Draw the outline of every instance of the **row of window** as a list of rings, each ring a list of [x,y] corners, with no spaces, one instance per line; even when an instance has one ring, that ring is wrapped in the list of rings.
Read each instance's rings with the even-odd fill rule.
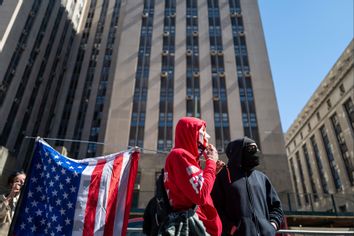
[[[324,124],[319,129],[319,134],[321,138],[324,150],[325,157],[329,167],[330,175],[334,185],[335,191],[343,191],[343,178],[346,177],[351,186],[354,186],[354,164],[350,155],[347,144],[344,138],[342,128],[339,122],[337,113],[334,113],[330,118],[331,127],[333,132],[336,143],[334,144],[330,142],[328,130]],[[314,162],[317,167],[311,166],[311,157],[308,151],[308,148],[306,142],[302,147],[302,153],[305,160],[305,164],[301,165],[300,155],[299,151],[295,153],[295,156],[299,172],[299,182],[296,181],[297,173],[292,168],[292,173],[297,196],[305,196],[304,197],[305,204],[310,204],[307,195],[313,196],[314,200],[317,201],[319,192],[323,192],[325,195],[329,193],[328,183],[329,180],[323,165],[324,158],[322,156],[314,134],[310,138],[310,142],[313,152]],[[354,112],[352,100],[350,98],[342,105],[346,111],[346,116],[349,123],[352,124]],[[302,168],[305,165],[307,172],[310,186],[307,186]],[[340,161],[345,168],[344,172],[340,177],[339,172],[339,168],[338,161]],[[333,147],[338,146],[339,154],[335,159]],[[320,180],[320,186],[316,184],[316,179]],[[301,206],[301,200],[300,197],[298,199],[298,205]],[[291,157],[290,162],[290,166],[292,166],[293,159]],[[316,171],[313,170],[317,170],[318,178],[314,175]],[[298,184],[300,184],[302,191],[299,191]]]
[[[12,56],[9,64],[5,73],[4,79],[0,85],[0,105],[3,105],[2,104],[5,99],[7,92],[14,77],[16,72],[17,67],[21,58],[23,51],[25,50],[29,35],[34,24],[37,13],[43,1],[39,0],[35,0],[32,5],[31,9],[28,16],[27,17],[25,24],[19,39],[15,50]],[[5,145],[6,140],[3,140],[3,138],[0,139],[0,144],[4,144]],[[15,117],[9,117],[11,121]],[[4,134],[4,130],[2,133]]]
[[[217,53],[211,53],[211,65],[213,92],[214,114],[216,145],[219,150],[223,149],[230,139],[228,110],[226,88],[220,11],[217,0],[208,0],[208,14],[210,50]],[[171,0],[165,0],[165,6],[164,15],[161,81],[159,114],[158,150],[169,150],[172,146],[172,119],[167,121],[167,117],[173,117],[173,86],[174,64],[176,12],[175,9],[176,2]],[[132,120],[129,141],[129,146],[139,145],[143,145],[148,76],[149,72],[151,36],[152,32],[153,14],[153,8],[147,10],[146,6],[152,3],[151,1],[145,1],[143,16],[142,21],[141,37],[134,95]],[[186,115],[189,116],[201,117],[200,110],[200,93],[198,27],[198,17],[197,0],[187,0],[186,5],[186,92]],[[243,122],[246,135],[253,138],[259,143],[258,127],[248,60],[246,44],[244,34],[240,34],[243,30],[243,24],[242,17],[232,17],[234,34],[234,46],[235,50],[240,91]],[[230,0],[231,12],[241,12],[240,4],[238,0]]]
[[[186,5],[186,40],[187,55],[186,56],[186,97],[187,95],[186,104],[186,116],[198,117],[199,118],[201,117],[200,108],[200,78],[199,71],[200,73],[199,62],[199,47],[198,26],[198,17],[197,0],[187,0]]]
[[[55,64],[51,69],[50,75],[52,75],[51,78],[55,76],[56,72],[57,73],[59,74],[58,78],[57,84],[55,90],[53,94],[53,101],[50,107],[49,114],[54,114],[54,112],[57,107],[57,103],[59,96],[59,92],[61,91],[61,87],[63,83],[66,70],[69,60],[68,61],[71,51],[73,42],[76,35],[76,30],[72,28],[69,37],[68,43],[66,47],[65,53],[63,58],[62,61],[64,65],[62,69],[59,73],[58,69]],[[71,23],[69,20],[66,20],[63,32],[59,42],[59,46],[56,53],[56,59],[57,57],[58,59],[61,54],[65,37],[67,37],[66,34]],[[53,117],[51,117],[49,123],[48,121],[45,130],[45,138],[49,135],[51,131],[51,127],[53,127],[54,123]],[[42,103],[43,108],[44,110],[45,104],[46,103]],[[48,93],[47,90],[46,93]]]
[[[121,0],[116,0],[114,7],[111,21],[109,30],[108,39],[106,45],[105,53],[103,61],[103,65],[102,69],[97,93],[96,98],[93,117],[92,119],[89,140],[97,143],[100,129],[101,119],[101,114],[102,114],[106,98],[107,86],[108,84],[109,72],[111,68],[111,63],[113,51],[113,46],[116,38],[115,35],[116,34],[119,17],[120,8],[121,4]],[[96,143],[90,143],[87,148],[87,156],[92,157],[96,155],[97,147]]]
[[[90,4],[88,15],[84,29],[84,33],[81,38],[80,45],[76,59],[73,72],[71,78],[68,94],[67,94],[63,113],[62,114],[61,121],[57,137],[60,139],[64,139],[68,126],[74,100],[79,79],[83,61],[86,51],[86,45],[88,41],[90,31],[97,3],[97,0],[93,0]],[[56,143],[57,146],[62,146],[63,142],[58,140]]]
[[[152,31],[154,15],[155,0],[144,0],[144,7],[142,16],[142,24],[140,33],[140,37],[137,69],[136,73],[133,100],[133,107],[130,127],[129,142],[129,146],[138,146],[143,148],[146,107],[148,82],[150,66],[150,57],[152,42]]]
[[[214,115],[215,137],[215,145],[218,150],[223,151],[226,146],[230,140],[229,122],[228,109],[228,103],[226,93],[225,71],[224,66],[224,60],[223,53],[212,54],[212,52],[210,56],[211,58],[212,85],[213,99]],[[208,14],[209,32],[210,50],[213,51],[215,50],[219,52],[223,51],[222,37],[221,24],[219,4],[217,0],[208,0]]]
[[[18,44],[12,56],[4,77],[0,85],[0,106],[2,105],[14,76],[23,52],[25,50],[27,41],[36,17],[38,11],[41,5],[41,1],[39,0],[33,2],[30,13],[28,16],[20,37]],[[33,49],[31,55],[27,63],[26,69],[22,77],[19,85],[17,91],[4,127],[1,133],[0,140],[0,145],[6,145],[9,136],[11,131],[12,125],[14,121],[17,114],[17,111],[20,105],[25,88],[29,78],[29,73],[36,58],[38,51]],[[37,41],[41,37],[38,32],[36,39]]]
[[[29,81],[32,76],[32,72],[33,66],[36,62],[37,57],[40,52],[41,45],[49,22],[49,18],[54,8],[55,0],[49,1],[44,14],[44,17],[36,37],[26,65],[24,73],[21,78],[19,86],[15,96],[15,101],[12,105],[9,115],[2,134],[7,136],[1,138],[4,143],[6,143],[8,137],[9,132],[12,131],[14,120],[18,113],[17,113],[25,93],[27,89],[27,85]],[[26,135],[26,131],[32,112],[40,87],[43,81],[43,74],[45,67],[42,62],[38,76],[36,76],[30,96],[27,104],[24,115],[22,118],[20,129],[16,132],[18,132],[13,149],[17,154],[19,150],[25,135]],[[47,48],[52,46],[49,41],[47,44]]]
[[[260,146],[259,132],[254,98],[253,93],[252,78],[250,72],[249,62],[247,52],[247,48],[245,36],[244,32],[243,17],[242,19],[240,0],[229,0],[230,10],[230,14],[232,29],[234,48],[236,62],[236,66],[238,82],[240,98],[242,115],[242,120],[244,131],[244,135],[253,138],[258,144]]]
[[[46,66],[48,61],[49,55],[53,46],[54,40],[58,32],[57,28],[63,16],[64,8],[60,7],[57,14],[47,45],[41,65],[38,73],[36,77],[37,78],[31,96],[27,110],[33,111],[33,105],[35,102],[38,92],[43,81]],[[66,26],[63,31],[58,44],[59,45],[56,52],[49,75],[49,78],[45,80],[46,86],[44,90],[44,94],[41,98],[40,109],[38,114],[43,114],[45,107],[48,107],[48,103],[50,95],[49,93],[55,85],[53,81],[55,77],[55,72],[59,64],[59,57],[62,51],[63,51],[64,41],[67,31],[69,21],[67,21]],[[53,6],[56,1],[50,1],[47,8],[43,22],[48,22],[49,18],[52,14]],[[40,127],[42,116],[36,118],[36,122],[34,127],[32,131],[32,136],[39,136],[39,125]],[[26,130],[27,124],[29,121],[30,115],[24,119],[21,130]],[[17,145],[16,149],[19,149],[23,139],[21,139],[19,134],[16,142]],[[50,122],[47,122],[47,126],[46,130],[50,129],[49,128]],[[51,109],[54,109],[55,105],[52,102]],[[51,119],[52,112],[49,112]],[[59,91],[60,86],[56,89]],[[43,36],[45,32],[43,28]],[[56,99],[55,95],[52,99]],[[46,133],[42,136],[46,137]],[[71,44],[69,46],[71,49]],[[38,47],[40,46],[38,43]]]
[[[85,120],[87,115],[86,114],[88,107],[88,102],[93,91],[91,91],[92,85],[97,64],[97,58],[99,54],[100,50],[99,50],[105,23],[109,4],[109,0],[104,0],[101,5],[101,10],[99,18],[97,24],[97,26],[94,38],[94,42],[95,42],[92,46],[90,58],[89,65],[87,69],[85,81],[79,107],[78,117],[77,117],[75,126],[74,131],[74,139],[81,140],[82,133],[84,128]],[[71,148],[71,153],[76,157],[79,155],[80,143],[78,142],[73,142]]]
[[[70,21],[66,20],[65,26],[59,39],[58,46],[56,52],[52,51],[54,42],[57,37],[59,25],[63,18],[64,8],[58,4],[58,8],[55,7],[56,1],[52,0],[47,3],[47,6],[31,51],[29,55],[28,64],[33,65],[30,67],[25,67],[25,73],[20,80],[27,81],[32,77],[36,78],[30,91],[29,88],[31,86],[26,86],[26,91],[29,91],[29,98],[22,121],[20,128],[17,132],[17,136],[13,148],[13,150],[17,155],[21,149],[23,151],[24,166],[27,165],[32,153],[33,145],[33,141],[23,142],[25,135],[46,137],[51,127],[50,125],[54,115],[54,109],[56,106],[56,100],[60,89],[60,85],[65,71],[65,66],[60,76],[56,76],[57,69],[61,64],[59,63],[61,53],[66,51],[63,62],[67,62],[75,32],[72,32],[71,37],[68,44],[64,44],[64,41],[68,32],[68,28]],[[42,41],[47,31],[47,27],[53,14],[56,14],[54,24],[51,28],[51,32],[49,38],[46,42],[44,54],[37,58],[40,53],[43,43]],[[49,117],[42,115],[36,117],[31,133],[27,133],[27,128],[30,122],[32,116],[33,118],[34,104],[39,104],[38,110],[36,110],[36,114],[49,114]],[[51,68],[46,68],[50,57],[54,58]],[[39,70],[33,71],[31,70],[37,67],[33,63],[40,63]],[[54,78],[58,78],[59,77],[54,94],[53,91],[56,85]],[[50,108],[51,111],[44,113],[44,110]],[[41,125],[46,129],[39,131]],[[67,45],[67,49],[64,51],[64,45]],[[41,62],[36,62],[36,59],[41,59]],[[22,94],[18,104],[22,100]],[[52,102],[51,106],[48,105],[51,100]],[[47,121],[41,121],[46,117]],[[13,123],[13,119],[9,118],[6,120],[11,120]],[[49,75],[44,77],[45,72]],[[14,127],[10,132],[14,132]],[[52,12],[56,9],[56,13]]]
[[[172,148],[173,128],[173,124],[172,120],[173,114],[173,105],[174,83],[174,64],[175,42],[175,30],[176,24],[175,17],[169,17],[171,16],[175,16],[176,12],[176,0],[165,0],[164,30],[163,43],[163,50],[166,50],[170,53],[167,55],[162,55],[161,75],[160,92],[159,116],[158,129],[158,135],[157,150],[166,151],[170,150]]]

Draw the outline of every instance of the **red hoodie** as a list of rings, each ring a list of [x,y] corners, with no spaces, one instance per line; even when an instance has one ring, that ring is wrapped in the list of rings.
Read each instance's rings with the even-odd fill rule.
[[[202,126],[206,126],[206,122],[197,118],[189,117],[185,117],[180,119],[176,127],[175,136],[175,146],[169,154],[166,160],[165,167],[165,176],[164,183],[167,191],[171,206],[177,211],[190,209],[196,205],[198,205],[197,214],[199,218],[203,223],[208,233],[213,236],[221,236],[222,226],[220,219],[214,206],[210,195],[215,179],[216,163],[212,160],[206,160],[206,165],[204,170],[201,169],[198,158],[198,147],[197,143],[199,135],[199,131]]]

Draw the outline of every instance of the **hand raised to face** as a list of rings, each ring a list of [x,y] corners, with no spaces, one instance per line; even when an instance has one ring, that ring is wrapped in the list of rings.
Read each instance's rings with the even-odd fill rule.
[[[211,144],[209,144],[206,149],[206,157],[204,158],[209,159],[210,159],[216,162],[219,158],[218,153],[215,147]]]

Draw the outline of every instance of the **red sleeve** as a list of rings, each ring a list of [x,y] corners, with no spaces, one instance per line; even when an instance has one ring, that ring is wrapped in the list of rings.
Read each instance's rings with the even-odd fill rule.
[[[198,164],[195,159],[189,153],[183,152],[178,152],[173,155],[170,161],[171,166],[167,166],[169,179],[171,177],[173,178],[171,179],[178,188],[183,191],[188,198],[196,205],[204,205],[209,197],[212,190],[215,179],[216,163],[211,160],[207,160],[205,169],[203,171]]]

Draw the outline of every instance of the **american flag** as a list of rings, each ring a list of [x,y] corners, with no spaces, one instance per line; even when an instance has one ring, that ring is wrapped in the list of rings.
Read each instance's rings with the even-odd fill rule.
[[[139,152],[132,150],[101,157],[78,160],[71,159],[60,154],[40,138],[36,143],[35,151],[22,195],[22,199],[17,217],[14,221],[13,235],[19,236],[26,235],[126,235],[127,224],[132,198],[133,189],[138,166]]]

